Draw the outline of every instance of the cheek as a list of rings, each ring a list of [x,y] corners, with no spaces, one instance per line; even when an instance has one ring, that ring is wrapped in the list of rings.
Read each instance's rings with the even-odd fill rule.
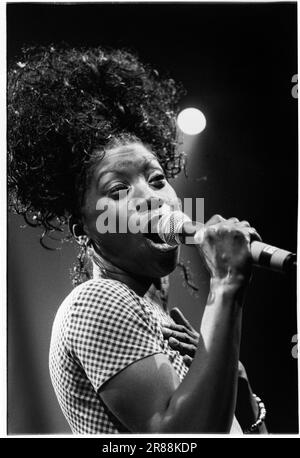
[[[129,244],[127,226],[127,218],[124,206],[119,204],[117,205],[110,202],[109,206],[96,212],[92,220],[90,233],[93,240],[97,243],[101,253],[107,257],[118,257],[125,252]]]
[[[128,218],[130,214],[128,210],[128,202],[125,198],[118,201],[106,198],[100,198],[95,205],[95,211],[90,212],[86,220],[91,236],[99,240],[112,240],[112,238],[117,233],[120,235],[127,233],[128,223]]]
[[[164,199],[166,203],[167,204],[175,211],[179,210],[181,207],[179,200],[175,191],[173,187],[168,183],[167,183],[164,189]]]
[[[86,203],[83,214],[84,218],[85,229],[86,231],[92,239],[97,239],[99,235],[102,235],[106,232],[114,232],[115,222],[115,218],[114,216],[116,212],[115,206],[110,203],[107,198],[102,198],[98,199],[94,198],[89,198]]]

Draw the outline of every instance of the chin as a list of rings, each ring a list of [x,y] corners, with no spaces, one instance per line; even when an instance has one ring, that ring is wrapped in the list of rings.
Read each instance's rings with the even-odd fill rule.
[[[159,259],[156,258],[152,263],[149,259],[149,264],[146,269],[144,268],[145,275],[154,278],[160,278],[168,275],[174,271],[177,265],[179,256],[179,249],[178,247],[171,252],[165,253],[159,257]]]

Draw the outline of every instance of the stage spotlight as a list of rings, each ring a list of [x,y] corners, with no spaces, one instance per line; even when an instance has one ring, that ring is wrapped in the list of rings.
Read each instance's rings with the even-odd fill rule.
[[[199,110],[195,108],[186,108],[180,112],[177,118],[177,123],[182,132],[188,135],[194,135],[198,134],[204,130],[206,126],[206,119],[203,113]]]

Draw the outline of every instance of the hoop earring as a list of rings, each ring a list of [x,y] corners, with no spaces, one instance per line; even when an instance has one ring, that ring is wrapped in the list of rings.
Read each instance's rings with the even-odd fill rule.
[[[73,287],[75,287],[91,278],[91,274],[88,266],[88,262],[87,255],[91,253],[89,253],[91,242],[90,240],[87,241],[82,239],[80,236],[76,240],[80,247],[78,255],[77,255],[75,264],[71,272],[71,275]]]

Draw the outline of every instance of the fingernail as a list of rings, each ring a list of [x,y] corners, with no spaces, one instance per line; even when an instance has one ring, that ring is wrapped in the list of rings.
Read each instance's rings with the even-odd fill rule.
[[[175,338],[174,337],[170,337],[169,342],[176,346],[179,345],[179,341]]]
[[[171,332],[169,329],[165,328],[161,328],[162,334],[166,337],[170,337],[172,333]]]

